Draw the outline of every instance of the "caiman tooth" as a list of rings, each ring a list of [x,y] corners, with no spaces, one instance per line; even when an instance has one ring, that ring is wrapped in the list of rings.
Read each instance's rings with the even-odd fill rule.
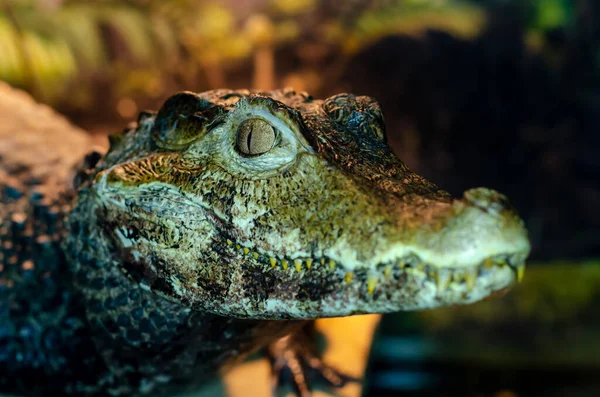
[[[332,271],[335,268],[336,264],[334,260],[332,259],[330,259],[329,262],[329,267]]]
[[[472,290],[474,286],[477,279],[478,273],[478,269],[475,267],[471,268],[469,268],[465,269],[464,274],[465,281],[468,289]]]
[[[287,270],[289,262],[288,264],[288,261],[286,259],[282,259],[281,262],[283,270]]]
[[[351,272],[347,272],[345,275],[345,281],[346,283],[350,283],[350,282],[353,278],[353,274]]]
[[[234,243],[230,240],[228,239],[227,238],[226,243],[229,247],[230,246]]]
[[[443,292],[447,289],[450,284],[452,277],[452,271],[447,269],[438,269],[436,279],[437,288],[438,294]]]
[[[482,266],[483,267],[487,269],[489,269],[493,268],[496,264],[496,263],[493,259],[489,258],[488,258],[483,261]]]
[[[250,251],[247,247],[243,247],[243,252],[246,256]]]
[[[259,254],[257,252],[253,252],[252,255],[254,258],[254,259],[258,259],[259,258]]]
[[[367,279],[367,290],[369,295],[373,294],[374,291],[378,282],[378,279],[375,277],[377,276],[369,275]]]
[[[525,263],[519,263],[514,266],[517,276],[517,281],[520,283],[522,280],[524,276],[525,267]]]
[[[326,262],[325,257],[321,257],[320,260],[321,265],[324,265]]]
[[[384,275],[386,278],[390,276],[391,272],[391,266],[386,266],[384,269]]]
[[[307,259],[306,261],[306,265],[307,269],[311,269],[313,261],[312,259]]]
[[[430,269],[428,272],[428,277],[433,280],[436,280],[437,278],[437,271],[434,269]]]
[[[294,265],[297,272],[300,272],[302,269],[302,260],[300,259],[295,259],[294,261]]]
[[[271,267],[275,267],[277,264],[277,260],[275,259],[277,258],[271,257],[269,259],[271,266]]]

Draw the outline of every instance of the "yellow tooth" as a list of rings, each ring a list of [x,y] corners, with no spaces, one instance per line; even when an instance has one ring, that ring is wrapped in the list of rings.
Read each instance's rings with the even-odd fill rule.
[[[302,269],[302,260],[298,259],[295,259],[294,261],[294,265],[297,272],[300,272]]]
[[[238,244],[236,244],[236,249],[239,250],[241,249],[241,246]]]
[[[492,268],[495,264],[494,260],[490,258],[486,258],[483,263],[483,267],[488,268],[488,269]]]
[[[255,259],[258,259],[259,258],[259,254],[255,252],[252,253],[254,254],[252,254]]]
[[[377,278],[369,276],[367,280],[368,293],[369,295],[373,294],[373,293],[378,282]]]
[[[521,263],[516,266],[517,274],[517,281],[520,283],[524,277],[525,265],[524,263]]]
[[[451,279],[452,274],[450,270],[444,269],[439,269],[437,272],[436,280],[437,290],[438,295],[446,290],[449,285],[450,285]]]
[[[329,265],[330,269],[334,269],[335,267],[335,261],[332,259],[329,260]]]
[[[313,259],[307,259],[306,261],[306,265],[307,269],[311,269],[313,261],[311,260]]]
[[[226,242],[228,246],[231,246],[233,244],[231,240],[227,239]]]
[[[275,258],[271,257],[270,260],[271,267],[275,267],[277,263],[277,260]]]
[[[347,272],[345,275],[345,282],[348,283],[352,280],[353,276],[354,275],[350,272]]]
[[[478,272],[477,268],[470,268],[465,270],[464,275],[466,284],[468,289],[472,290],[475,284],[477,277]]]
[[[248,248],[244,247],[243,249],[243,253],[246,255],[250,252]]]
[[[391,268],[390,266],[386,266],[384,270],[384,275],[385,277],[389,277],[389,276],[391,272]]]
[[[281,262],[282,266],[284,270],[287,270],[288,266],[288,261],[286,259],[282,259]]]
[[[323,256],[320,260],[320,262],[323,266],[325,263],[325,259]]]

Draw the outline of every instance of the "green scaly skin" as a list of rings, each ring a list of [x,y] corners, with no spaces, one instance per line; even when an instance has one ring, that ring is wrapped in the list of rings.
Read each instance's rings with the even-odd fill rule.
[[[458,200],[412,172],[394,156],[386,142],[384,121],[378,104],[372,98],[341,94],[322,101],[291,90],[264,92],[217,90],[198,94],[183,92],[168,99],[158,113],[141,113],[136,126],[111,139],[111,149],[99,163],[91,161],[78,177],[77,196],[67,216],[62,248],[69,278],[65,286],[73,295],[66,311],[84,322],[86,346],[93,346],[96,353],[90,361],[97,376],[83,381],[66,377],[64,388],[73,394],[89,391],[98,394],[137,395],[193,388],[219,368],[227,368],[247,355],[303,328],[311,319],[366,313],[381,313],[471,303],[510,286],[521,275],[530,247],[523,223],[502,194],[483,188],[466,191]],[[89,365],[75,354],[72,365]]]

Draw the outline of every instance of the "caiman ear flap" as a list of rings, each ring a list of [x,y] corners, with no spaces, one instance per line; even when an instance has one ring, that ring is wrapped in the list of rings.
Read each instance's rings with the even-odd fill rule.
[[[357,96],[350,94],[340,94],[329,98],[322,105],[324,110],[331,119],[337,123],[344,126],[354,133],[364,136],[373,136],[385,142],[387,141],[384,118],[380,105],[374,98],[366,96]]]
[[[177,150],[182,149],[203,136],[213,127],[224,120],[225,110],[220,106],[206,100],[194,93],[190,92],[182,92],[174,95],[167,99],[156,116],[155,122],[151,132],[151,136],[158,147],[173,150]]]

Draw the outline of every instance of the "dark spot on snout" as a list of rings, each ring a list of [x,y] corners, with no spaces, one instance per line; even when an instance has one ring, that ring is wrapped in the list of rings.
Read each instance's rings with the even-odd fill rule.
[[[266,272],[262,269],[253,267],[247,267],[244,270],[245,277],[244,294],[245,297],[255,299],[262,301],[266,300],[272,294],[275,289],[275,286],[278,281],[275,276],[275,272]]]
[[[312,275],[308,272],[298,284],[298,288],[297,299],[300,301],[319,301],[326,297],[326,296],[336,292],[336,289],[343,280],[335,274],[316,274]]]

